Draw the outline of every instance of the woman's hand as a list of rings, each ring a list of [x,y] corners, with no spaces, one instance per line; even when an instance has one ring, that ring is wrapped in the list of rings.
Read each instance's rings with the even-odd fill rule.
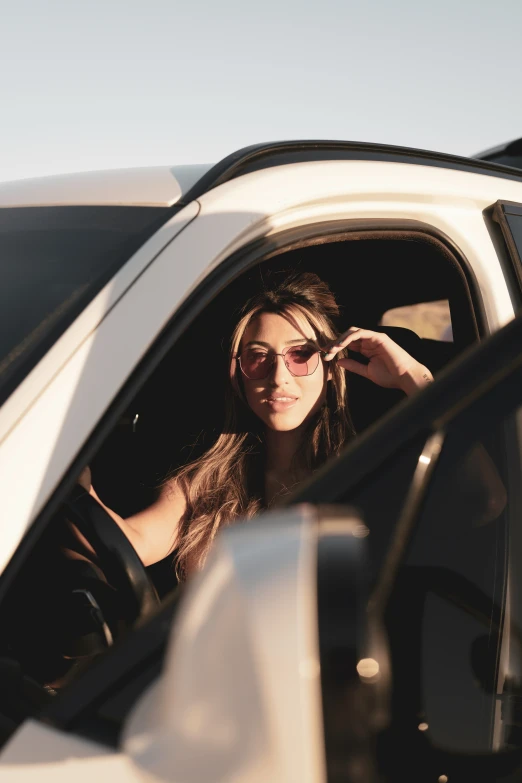
[[[324,359],[329,362],[341,350],[348,347],[369,359],[369,364],[363,364],[349,358],[339,358],[338,364],[347,370],[367,378],[382,387],[400,389],[409,395],[433,381],[433,377],[428,368],[421,364],[384,333],[376,332],[355,327],[351,327],[336,340],[328,349]]]

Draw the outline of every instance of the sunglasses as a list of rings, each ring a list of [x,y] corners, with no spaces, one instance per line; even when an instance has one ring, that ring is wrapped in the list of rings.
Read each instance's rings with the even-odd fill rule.
[[[236,357],[238,359],[241,371],[246,378],[252,380],[262,380],[267,378],[271,372],[278,356],[282,356],[286,367],[293,376],[301,377],[313,374],[318,367],[320,354],[325,352],[309,345],[301,345],[286,347],[281,354],[254,347],[248,348]]]

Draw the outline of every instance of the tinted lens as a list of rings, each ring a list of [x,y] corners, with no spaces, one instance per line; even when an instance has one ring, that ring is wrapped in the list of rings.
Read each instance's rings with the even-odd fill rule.
[[[270,353],[253,350],[247,350],[241,354],[239,358],[241,369],[246,377],[253,380],[259,380],[268,376],[273,359]]]
[[[319,353],[313,346],[296,346],[288,349],[284,352],[284,356],[286,364],[291,373],[296,376],[305,376],[313,373],[317,368],[319,360]]]

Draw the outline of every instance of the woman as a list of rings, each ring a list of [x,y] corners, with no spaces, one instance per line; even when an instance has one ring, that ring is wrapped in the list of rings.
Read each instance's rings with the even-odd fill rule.
[[[125,520],[104,506],[126,534],[146,566],[157,562],[176,550],[176,568],[181,578],[200,567],[219,528],[240,518],[250,518],[263,508],[273,505],[331,456],[338,455],[354,433],[346,403],[346,370],[362,375],[381,386],[401,389],[408,395],[433,380],[430,372],[384,334],[353,327],[336,339],[334,321],[340,313],[329,287],[314,274],[302,273],[288,276],[279,284],[253,297],[245,306],[232,336],[225,425],[215,444],[200,458],[180,470],[165,483],[157,501],[147,509]],[[368,364],[362,364],[345,356],[347,346],[368,358]],[[80,481],[100,503],[85,471]]]

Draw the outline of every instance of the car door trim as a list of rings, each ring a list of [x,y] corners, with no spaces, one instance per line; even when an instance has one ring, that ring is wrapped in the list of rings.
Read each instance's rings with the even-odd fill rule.
[[[493,221],[498,224],[507,248],[511,275],[515,281],[515,289],[516,293],[514,297],[518,312],[522,307],[522,259],[521,255],[522,249],[518,247],[508,222],[507,215],[518,217],[522,223],[522,204],[503,200],[499,200],[493,205],[492,215]]]
[[[296,140],[253,145],[238,150],[224,158],[203,175],[183,197],[184,204],[201,196],[216,187],[247,173],[290,163],[298,163],[327,160],[365,160],[406,163],[410,164],[452,169],[518,181],[522,181],[522,174],[518,169],[484,160],[474,159],[426,150],[384,144],[349,141],[321,140]]]
[[[413,230],[423,233],[448,246],[448,251],[456,253],[451,247],[451,241],[439,231],[430,226],[410,220],[385,219],[326,221],[285,230],[257,240],[233,253],[220,264],[212,269],[182,303],[156,338],[152,347],[138,363],[116,395],[71,464],[49,499],[38,514],[0,577],[0,603],[23,562],[49,520],[58,509],[63,498],[72,488],[77,477],[85,465],[89,463],[118,418],[126,409],[139,389],[185,330],[219,292],[241,274],[261,262],[264,258],[284,249],[300,239],[351,231],[374,230],[382,231]],[[479,309],[476,314],[480,323],[481,314]],[[485,318],[480,325],[484,331]],[[471,290],[475,289],[470,277]],[[462,259],[462,254],[458,253],[458,258]]]

